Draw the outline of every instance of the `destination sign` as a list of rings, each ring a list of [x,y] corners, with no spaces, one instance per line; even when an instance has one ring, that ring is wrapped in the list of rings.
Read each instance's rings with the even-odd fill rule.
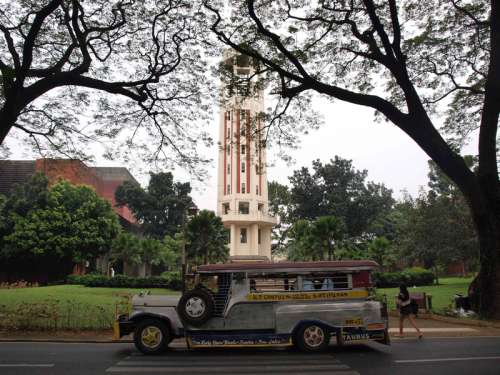
[[[251,293],[247,296],[247,300],[252,301],[278,301],[301,300],[321,300],[344,299],[349,299],[366,298],[368,295],[368,291],[364,290],[352,290],[348,291],[327,291],[305,292],[293,292],[271,293]]]

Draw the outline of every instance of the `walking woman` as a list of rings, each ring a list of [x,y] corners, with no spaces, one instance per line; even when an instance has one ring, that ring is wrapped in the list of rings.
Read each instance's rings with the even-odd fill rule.
[[[415,321],[412,315],[413,311],[409,294],[406,285],[402,284],[400,286],[400,292],[397,298],[397,303],[399,307],[400,312],[399,329],[399,337],[403,337],[403,325],[405,318],[408,318],[411,324],[416,330],[418,334],[418,338],[421,339],[423,335],[417,326]]]

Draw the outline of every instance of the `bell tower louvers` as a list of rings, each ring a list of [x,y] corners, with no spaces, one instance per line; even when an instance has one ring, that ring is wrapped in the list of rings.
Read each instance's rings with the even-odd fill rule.
[[[220,117],[218,185],[218,202],[217,211],[225,227],[230,229],[230,256],[232,261],[243,260],[271,260],[271,230],[277,220],[268,213],[268,196],[266,166],[266,147],[260,131],[262,125],[258,115],[264,111],[263,90],[259,88],[253,75],[255,71],[251,58],[238,54],[233,51],[226,51],[223,60],[223,69],[221,90],[222,102]]]

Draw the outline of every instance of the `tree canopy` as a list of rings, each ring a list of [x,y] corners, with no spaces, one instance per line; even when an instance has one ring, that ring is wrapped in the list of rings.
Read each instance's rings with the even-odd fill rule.
[[[188,166],[205,161],[198,155],[196,147],[200,141],[211,142],[210,136],[195,125],[206,120],[209,109],[206,99],[210,97],[210,80],[206,79],[206,43],[201,43],[201,36],[205,41],[208,36],[203,25],[204,19],[196,4],[188,0],[94,1],[70,0],[0,0],[0,145],[14,128],[17,134],[25,134],[24,141],[43,153],[62,152],[78,158],[91,157],[86,151],[85,143],[99,141],[107,157],[115,157],[116,153],[135,146],[135,155],[150,161],[160,160],[164,163],[176,162]],[[84,122],[86,116],[93,118],[88,123]],[[120,152],[127,159],[128,153]]]
[[[6,260],[21,259],[35,261],[39,259],[51,259],[56,260],[63,259],[78,263],[92,260],[108,251],[114,238],[118,233],[120,229],[117,217],[108,202],[97,195],[91,188],[81,185],[76,186],[62,180],[49,188],[47,178],[40,174],[36,174],[31,180],[17,188],[6,200],[0,213],[0,220],[3,224],[1,228],[0,239],[0,257]]]
[[[223,262],[227,260],[229,255],[229,250],[226,244],[228,239],[228,232],[223,225],[220,217],[216,216],[213,211],[206,210],[202,210],[189,221],[186,230],[187,254],[188,258],[196,264],[206,264],[210,263]]]
[[[289,177],[290,183],[290,211],[288,216],[289,220],[305,219],[314,220],[322,216],[335,216],[343,221],[348,237],[360,236],[368,230],[370,225],[376,218],[390,210],[394,202],[391,191],[382,184],[366,181],[367,171],[356,170],[352,165],[352,161],[335,156],[334,160],[324,164],[318,160],[313,161],[313,170],[312,174],[306,166],[296,171]]]
[[[167,235],[174,236],[174,234],[180,231],[186,219],[187,210],[193,203],[190,195],[191,187],[189,183],[174,182],[174,178],[171,172],[163,172],[155,174],[151,172],[150,179],[147,190],[129,181],[118,187],[115,193],[115,197],[118,205],[127,205],[140,223],[143,231],[146,236],[162,240]]]

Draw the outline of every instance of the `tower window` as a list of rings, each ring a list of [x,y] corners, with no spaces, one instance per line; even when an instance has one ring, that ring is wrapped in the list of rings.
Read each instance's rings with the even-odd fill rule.
[[[225,215],[227,215],[229,213],[230,207],[229,203],[223,203],[222,206],[222,210]]]
[[[228,164],[227,167],[227,174],[229,175],[231,172],[230,164]]]
[[[238,207],[238,212],[241,214],[249,214],[249,202],[239,202]]]
[[[245,173],[245,164],[243,161],[241,164],[241,172],[244,173]]]
[[[247,243],[247,228],[241,228],[240,231],[240,243]]]
[[[246,134],[246,127],[244,126],[242,126],[240,132],[240,134],[243,138]]]
[[[227,145],[227,155],[230,155],[230,145]]]
[[[257,195],[259,195],[259,187],[260,186],[256,185],[256,190],[255,188],[256,194]]]
[[[246,146],[245,145],[241,145],[241,154],[244,155],[246,150]]]
[[[227,138],[230,138],[231,130],[229,126],[227,129]]]
[[[258,229],[258,244],[261,244],[261,229]]]
[[[247,193],[246,192],[246,184],[244,183],[242,183],[242,189],[241,189],[243,194]]]
[[[227,188],[227,194],[231,194],[231,190],[230,187],[231,187],[228,183]]]

